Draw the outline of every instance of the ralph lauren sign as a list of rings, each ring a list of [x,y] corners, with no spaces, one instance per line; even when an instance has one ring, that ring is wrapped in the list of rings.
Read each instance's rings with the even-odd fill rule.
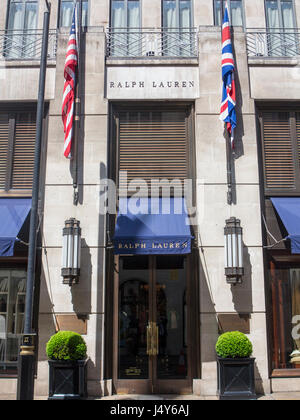
[[[191,238],[177,238],[176,240],[170,239],[163,239],[145,239],[140,241],[124,240],[119,240],[115,241],[115,254],[119,254],[123,255],[130,254],[136,255],[167,254],[186,254],[191,252]]]
[[[199,95],[199,81],[198,68],[166,67],[112,67],[107,69],[107,99],[196,99]]]

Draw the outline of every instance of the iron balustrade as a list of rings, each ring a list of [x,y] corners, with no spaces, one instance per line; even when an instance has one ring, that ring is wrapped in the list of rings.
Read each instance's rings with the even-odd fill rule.
[[[169,58],[198,58],[198,31],[194,28],[161,28],[157,29],[153,28],[108,28],[106,32],[106,56],[118,58],[160,58],[164,57]]]
[[[300,55],[300,33],[298,30],[287,28],[282,29],[247,29],[246,35],[247,53],[249,57],[294,57]]]
[[[0,31],[0,59],[9,60],[40,60],[42,45],[42,30],[6,30],[4,31]],[[48,59],[52,60],[56,59],[57,47],[57,30],[50,30],[49,34],[48,55]]]

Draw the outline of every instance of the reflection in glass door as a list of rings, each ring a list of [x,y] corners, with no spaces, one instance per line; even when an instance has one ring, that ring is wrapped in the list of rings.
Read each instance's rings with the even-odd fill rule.
[[[162,257],[156,257],[155,283],[156,293],[156,321],[158,329],[158,353],[156,362],[157,366],[156,379],[185,379],[188,373],[187,346],[186,281],[185,257],[176,256]]]
[[[132,256],[120,257],[116,285],[118,296],[118,303],[117,320],[115,320],[115,338],[117,338],[117,345],[115,351],[115,376],[114,381],[117,393],[170,393],[191,392],[189,343],[187,271],[188,257],[177,255],[175,256]]]
[[[121,262],[121,273],[119,287],[119,352],[118,377],[121,379],[135,378],[140,379],[148,379],[149,375],[147,348],[147,328],[149,320],[149,291],[148,270],[148,262],[147,258],[139,262],[139,266],[132,266],[132,258],[124,258]]]

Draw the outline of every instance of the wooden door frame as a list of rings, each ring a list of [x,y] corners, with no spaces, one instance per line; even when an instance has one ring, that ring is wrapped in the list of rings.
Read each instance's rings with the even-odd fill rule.
[[[157,393],[192,394],[193,374],[197,366],[191,366],[195,363],[195,359],[192,354],[192,350],[194,347],[192,332],[192,314],[198,313],[193,306],[195,306],[192,297],[191,290],[194,284],[192,277],[194,274],[192,271],[192,266],[193,254],[186,255],[187,267],[186,300],[187,298],[187,332],[188,344],[187,348],[188,372],[186,379],[158,379],[156,372],[157,364],[156,357],[149,357],[149,375],[148,379],[131,379],[127,380],[118,378],[118,365],[119,337],[118,338],[119,321],[119,255],[114,256],[115,267],[114,276],[113,331],[113,369],[112,373],[113,387],[117,394],[150,394]],[[154,286],[156,283],[155,256],[149,256],[149,320],[156,320],[156,305],[156,290]]]

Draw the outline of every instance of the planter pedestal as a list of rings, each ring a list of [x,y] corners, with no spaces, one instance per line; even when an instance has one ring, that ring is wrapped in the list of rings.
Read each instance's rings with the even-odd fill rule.
[[[254,364],[255,358],[217,358],[218,376],[218,393],[220,400],[256,400],[257,396],[255,392],[255,387]]]
[[[65,361],[49,360],[49,400],[55,400],[78,399],[85,398],[87,395],[86,362],[86,360],[70,361]]]
[[[300,368],[300,356],[296,356],[294,357],[290,360],[294,367],[295,368]]]

